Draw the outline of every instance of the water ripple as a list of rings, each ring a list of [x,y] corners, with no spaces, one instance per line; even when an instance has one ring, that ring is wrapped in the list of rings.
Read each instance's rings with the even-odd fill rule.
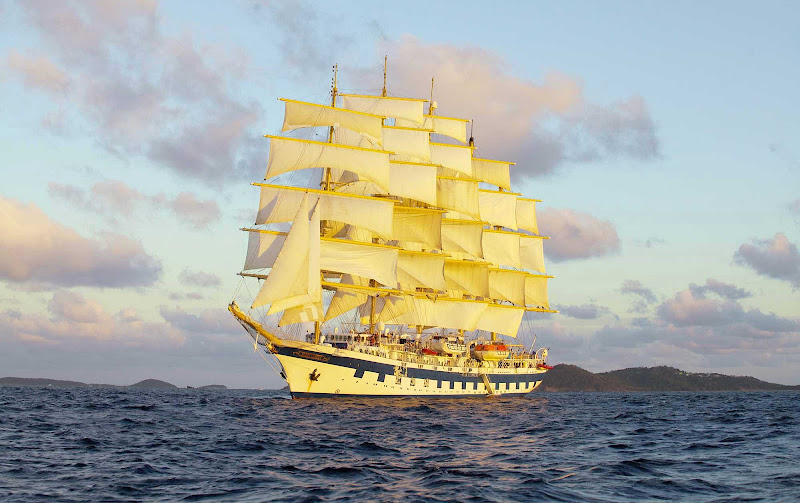
[[[661,499],[696,501],[797,500],[800,495],[796,448],[800,443],[800,411],[796,405],[797,393],[553,393],[517,398],[430,401],[411,398],[376,400],[353,399],[292,401],[282,392],[183,390],[0,388],[0,501],[147,501],[151,500],[218,501],[498,501],[543,499],[550,501],[635,501]]]

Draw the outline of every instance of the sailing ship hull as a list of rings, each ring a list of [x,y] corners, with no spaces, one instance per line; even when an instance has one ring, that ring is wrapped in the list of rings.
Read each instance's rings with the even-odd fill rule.
[[[392,397],[405,396],[436,397],[461,397],[472,396],[523,395],[532,391],[541,384],[545,371],[533,368],[495,367],[488,368],[450,367],[438,365],[406,362],[381,355],[336,348],[315,344],[292,341],[282,341],[285,345],[273,346],[273,352],[281,364],[293,398],[348,396]]]

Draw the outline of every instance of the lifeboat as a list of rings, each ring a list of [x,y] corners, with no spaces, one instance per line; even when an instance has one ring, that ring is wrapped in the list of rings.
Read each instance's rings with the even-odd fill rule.
[[[554,368],[555,367],[542,363],[537,365],[537,368],[542,369],[550,370]]]
[[[510,356],[510,350],[504,343],[486,343],[476,345],[473,350],[473,354],[476,359],[483,361],[500,361],[506,359]]]
[[[463,355],[466,351],[466,346],[462,340],[454,336],[440,336],[438,337],[434,337],[430,342],[431,348],[442,354],[449,355]]]
[[[434,350],[429,348],[423,348],[420,352],[424,355],[431,356],[435,356],[438,354],[437,351]]]

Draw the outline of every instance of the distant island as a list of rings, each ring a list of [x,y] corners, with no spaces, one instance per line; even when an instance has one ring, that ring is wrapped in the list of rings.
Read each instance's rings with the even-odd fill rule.
[[[666,366],[630,368],[595,374],[574,365],[559,364],[547,373],[539,390],[545,392],[572,391],[595,391],[608,392],[631,391],[757,391],[800,390],[800,386],[790,386],[770,383],[750,377],[731,376],[715,373],[693,373]]]
[[[595,374],[574,365],[560,364],[547,372],[538,391],[543,392],[616,392],[649,391],[653,392],[670,391],[763,391],[800,390],[800,385],[790,386],[765,382],[752,377],[731,376],[715,373],[693,373],[666,366],[630,368]],[[161,389],[179,389],[175,385],[161,380],[147,379],[128,386],[119,386],[103,384],[89,384],[73,381],[36,378],[2,377],[0,381],[0,386],[71,387]],[[194,389],[228,389],[223,385],[205,385]],[[287,385],[283,390],[289,390]]]
[[[66,388],[77,387],[100,388],[128,388],[151,389],[178,389],[178,386],[172,384],[164,381],[153,379],[146,379],[131,385],[123,386],[104,384],[89,384],[75,381],[37,378],[4,377],[0,379],[0,386],[27,387],[49,387]],[[223,385],[213,384],[199,387],[195,389],[228,389]]]

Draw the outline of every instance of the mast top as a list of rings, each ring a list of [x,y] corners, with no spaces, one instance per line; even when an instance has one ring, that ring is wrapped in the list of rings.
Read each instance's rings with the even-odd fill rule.
[[[335,101],[338,94],[337,82],[338,68],[338,63],[333,66],[333,72],[331,92],[331,106],[335,108]]]

